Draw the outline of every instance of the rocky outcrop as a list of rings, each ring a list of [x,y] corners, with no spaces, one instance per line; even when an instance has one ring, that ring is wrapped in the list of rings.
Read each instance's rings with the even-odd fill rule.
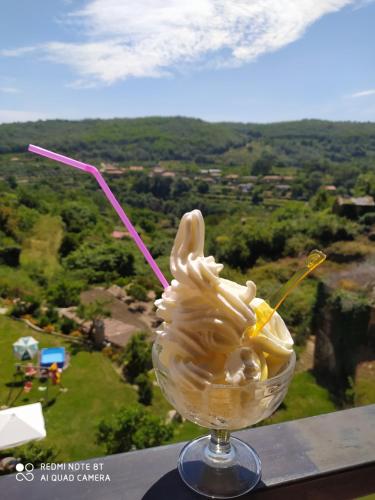
[[[374,268],[361,269],[361,265],[340,273],[336,273],[333,279],[328,279],[319,284],[313,322],[313,329],[316,335],[316,342],[314,358],[314,371],[319,382],[330,389],[339,399],[343,399],[354,378],[357,365],[362,362],[375,359],[375,312],[373,296],[375,283]],[[350,283],[350,290],[344,288]]]

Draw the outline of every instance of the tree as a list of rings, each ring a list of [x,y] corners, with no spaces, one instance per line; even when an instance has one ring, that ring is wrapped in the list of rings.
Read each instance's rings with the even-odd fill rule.
[[[355,194],[359,196],[368,195],[375,196],[375,174],[372,172],[367,172],[369,173],[360,174],[357,179],[355,186]]]
[[[39,310],[40,306],[40,301],[36,297],[29,296],[22,300],[17,301],[13,306],[10,313],[12,317],[19,318],[22,316],[27,314],[31,315],[35,313]]]
[[[19,264],[20,258],[21,248],[19,245],[15,244],[11,244],[3,247],[0,247],[0,264],[4,264],[13,267],[17,267]]]
[[[4,205],[0,205],[0,230],[4,232],[7,236],[14,237],[17,235],[18,219],[16,211],[11,207]]]
[[[20,204],[25,206],[29,208],[33,208],[37,209],[37,210],[41,208],[41,201],[37,194],[35,193],[35,189],[29,188],[30,187],[21,186],[23,187],[18,187],[18,199]]]
[[[263,201],[263,188],[262,190],[261,186],[255,186],[252,192],[252,202],[254,205],[258,205],[262,203]]]
[[[144,332],[139,332],[132,337],[126,347],[125,346],[123,361],[124,359],[124,366],[123,370],[125,375],[130,383],[134,382],[138,375],[145,373],[152,368],[152,363],[151,352],[152,348],[151,344],[147,339],[147,334]]]
[[[149,377],[146,373],[142,373],[136,377],[135,382],[138,386],[138,401],[142,404],[146,406],[150,405],[152,401],[153,396],[153,392],[152,383]]]
[[[252,174],[255,175],[267,175],[271,172],[275,159],[274,155],[267,153],[262,153],[261,157],[255,161],[252,167]]]
[[[78,233],[87,228],[95,225],[97,221],[97,215],[96,210],[83,204],[79,202],[67,202],[63,207],[61,211],[61,216],[69,232]]]
[[[322,189],[319,189],[315,195],[309,200],[309,205],[315,210],[319,211],[329,208],[327,209],[332,209],[332,207],[335,201],[335,196],[331,193]]]
[[[65,317],[61,320],[60,324],[60,328],[61,332],[67,335],[69,335],[72,331],[76,329],[78,325],[77,325],[75,321],[70,318]]]
[[[10,175],[5,178],[7,179],[5,179],[8,185],[11,189],[16,189],[18,186],[17,180],[15,176],[14,175]]]
[[[227,244],[222,247],[218,249],[219,261],[223,261],[227,263],[234,268],[239,268],[243,270],[247,269],[253,262],[249,259],[251,259],[251,253],[244,234],[239,233],[234,235]]]
[[[128,286],[127,290],[128,294],[136,300],[141,301],[146,301],[148,300],[147,291],[143,286],[138,283],[134,282]]]
[[[173,185],[173,189],[172,192],[174,197],[178,197],[191,190],[191,183],[186,181],[179,177],[174,181]]]
[[[102,420],[98,426],[97,437],[97,443],[105,445],[107,454],[125,452],[136,449],[140,449],[152,447],[160,445],[172,437],[173,433],[171,424],[164,424],[161,419],[150,413],[145,409],[141,407],[121,408],[110,422]]]
[[[209,184],[205,181],[199,181],[198,186],[197,184],[197,189],[200,194],[205,194],[209,192]]]
[[[52,283],[47,292],[48,298],[49,303],[58,307],[67,307],[79,304],[79,295],[85,286],[84,282],[75,280],[70,277],[64,276],[58,276]]]
[[[38,467],[43,463],[49,463],[54,462],[57,456],[57,452],[55,448],[45,446],[43,447],[35,443],[31,443],[25,447],[13,451],[12,455],[18,458],[21,463],[32,463],[36,469]]]
[[[322,176],[321,172],[317,171],[313,171],[308,177],[307,181],[308,191],[309,189],[309,194],[313,194],[316,193],[322,184]]]
[[[165,199],[169,197],[170,196],[172,180],[170,177],[164,177],[157,175],[151,179],[151,186],[150,186],[152,194],[156,197]]]
[[[72,252],[77,249],[80,243],[79,235],[75,233],[66,233],[63,238],[59,249],[59,253],[62,258],[66,257],[66,256]]]
[[[133,190],[137,192],[138,193],[146,193],[150,192],[150,179],[147,175],[142,173],[142,174],[138,176],[132,186]]]
[[[294,199],[308,198],[307,197],[307,190],[304,183],[299,179],[297,179],[292,185],[292,195]]]
[[[93,332],[99,321],[101,321],[103,318],[111,316],[111,311],[105,307],[109,305],[109,301],[96,300],[85,305],[81,303],[77,309],[77,313],[79,317],[86,320],[91,321],[91,323],[88,334],[90,338]]]
[[[63,261],[68,269],[81,271],[90,283],[95,283],[112,280],[121,277],[129,276],[134,274],[134,255],[120,242],[114,242],[110,244],[106,243],[99,245],[85,244],[81,245],[78,249],[70,253]]]

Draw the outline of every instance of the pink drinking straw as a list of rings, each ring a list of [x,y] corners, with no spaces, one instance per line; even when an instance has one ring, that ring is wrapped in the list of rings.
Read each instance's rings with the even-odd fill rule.
[[[30,144],[28,148],[29,151],[48,158],[65,164],[84,171],[94,176],[105,195],[118,215],[131,236],[144,256],[146,260],[165,290],[169,286],[168,282],[139,235],[117,200],[99,171],[96,167],[70,158],[60,154]]]

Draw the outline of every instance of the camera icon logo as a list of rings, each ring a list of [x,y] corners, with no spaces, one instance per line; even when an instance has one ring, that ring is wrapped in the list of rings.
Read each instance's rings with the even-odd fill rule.
[[[18,481],[22,481],[26,480],[27,481],[31,481],[34,479],[34,475],[32,471],[34,470],[34,465],[31,463],[21,464],[23,463],[18,463],[16,466],[16,472],[17,470],[16,479]]]

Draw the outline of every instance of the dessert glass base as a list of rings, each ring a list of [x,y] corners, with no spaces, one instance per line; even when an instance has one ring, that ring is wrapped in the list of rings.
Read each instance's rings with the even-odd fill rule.
[[[189,442],[181,451],[178,462],[178,469],[181,476],[186,485],[196,492],[207,497],[220,499],[237,497],[251,491],[258,483],[261,476],[261,461],[255,450],[238,438],[230,437],[229,431],[223,430],[212,430],[211,435],[202,437]]]
[[[192,422],[210,430],[210,435],[193,440],[182,449],[178,463],[178,469],[184,482],[194,491],[211,498],[233,498],[248,492],[256,486],[261,477],[261,462],[255,450],[237,438],[230,436],[230,431],[246,428],[268,417],[278,408],[285,396],[294,371],[296,357],[294,352],[278,374],[263,381],[250,381],[243,385],[203,383],[197,389],[190,383],[186,383],[185,377],[189,378],[189,373],[181,366],[182,372],[168,368],[163,361],[163,346],[155,341],[153,348],[153,364],[158,383],[165,397],[181,416]]]

